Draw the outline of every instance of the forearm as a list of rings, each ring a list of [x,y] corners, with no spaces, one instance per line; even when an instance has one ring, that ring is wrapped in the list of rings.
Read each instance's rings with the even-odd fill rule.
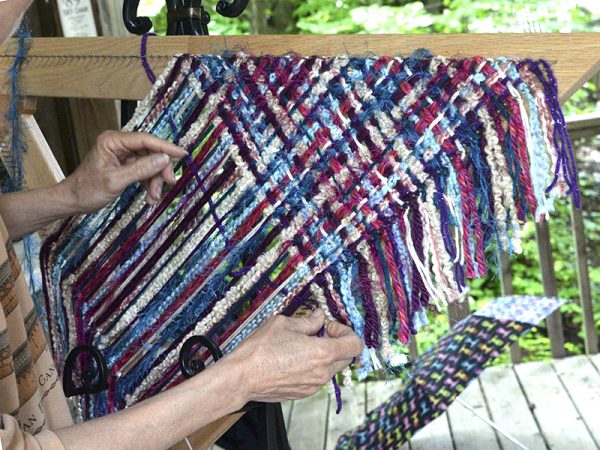
[[[243,379],[237,363],[232,363],[226,358],[200,374],[169,390],[119,412],[81,424],[58,430],[57,434],[67,449],[73,448],[100,449],[104,450],[128,448],[141,448],[148,450],[167,448],[206,425],[241,408],[249,400],[240,383]]]
[[[2,19],[0,22],[0,45],[13,34],[16,25],[17,27],[23,14],[31,4],[33,0],[8,0],[4,2],[0,2],[0,16]]]
[[[25,191],[0,195],[0,214],[13,241],[29,233],[34,232],[56,220],[71,216],[81,212],[78,207],[73,195],[63,182],[48,188],[34,189]]]

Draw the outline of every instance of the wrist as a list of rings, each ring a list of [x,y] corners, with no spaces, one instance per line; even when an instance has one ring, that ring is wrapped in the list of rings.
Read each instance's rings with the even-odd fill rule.
[[[58,200],[62,207],[66,216],[81,214],[85,212],[81,205],[77,192],[76,183],[72,175],[71,175],[52,187],[53,190],[52,194],[54,199]]]
[[[199,376],[192,377],[190,381],[197,383],[199,389],[206,388],[207,380],[215,381],[218,385],[213,387],[220,391],[223,405],[227,405],[229,411],[223,411],[226,415],[237,411],[250,401],[250,394],[247,369],[243,363],[236,358],[232,358],[228,355],[211,366]],[[202,375],[206,375],[205,379]]]
[[[238,400],[241,404],[237,405],[238,409],[242,407],[247,403],[253,400],[254,388],[253,390],[256,375],[252,369],[254,366],[251,355],[242,355],[239,351],[235,350],[227,355],[214,366],[222,365],[222,370],[226,373],[231,374],[232,384],[235,388],[236,395]]]

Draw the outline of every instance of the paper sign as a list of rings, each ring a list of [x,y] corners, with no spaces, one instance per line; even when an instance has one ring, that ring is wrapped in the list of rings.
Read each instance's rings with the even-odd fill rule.
[[[91,0],[57,0],[59,15],[64,38],[65,37],[74,37],[97,36],[97,32]]]

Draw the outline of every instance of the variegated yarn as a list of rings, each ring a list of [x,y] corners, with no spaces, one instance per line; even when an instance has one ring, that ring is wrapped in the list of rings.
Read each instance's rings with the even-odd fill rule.
[[[183,341],[194,334],[209,335],[228,353],[266,319],[278,313],[290,314],[307,301],[320,305],[330,317],[352,326],[367,344],[358,365],[361,374],[385,365],[417,331],[425,307],[441,307],[465,294],[466,279],[485,275],[497,252],[519,249],[519,229],[529,211],[539,220],[547,216],[557,195],[570,193],[579,201],[574,160],[557,96],[556,81],[546,61],[474,58],[450,59],[420,51],[409,57],[325,57],[226,55],[183,55],[172,60],[125,129],[144,131],[176,143],[190,152],[177,166],[179,180],[154,208],[145,204],[143,188],[131,185],[117,201],[98,213],[65,220],[46,240],[41,254],[52,346],[58,367],[62,367],[67,354],[75,345],[92,344],[101,350],[111,371],[108,392],[78,399],[82,417],[94,417],[123,408],[182,381],[176,360]]]

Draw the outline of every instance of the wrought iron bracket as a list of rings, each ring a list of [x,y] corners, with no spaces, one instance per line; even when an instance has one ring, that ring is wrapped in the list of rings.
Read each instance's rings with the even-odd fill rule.
[[[167,8],[167,35],[208,35],[208,24],[210,21],[210,15],[205,9],[201,0],[165,0]],[[150,17],[138,16],[139,0],[124,0],[123,5],[123,18],[125,26],[130,33],[140,35],[149,32],[153,25]],[[225,17],[234,18],[239,16],[247,6],[250,0],[235,0],[231,1],[223,0],[219,0],[216,6],[216,12]]]

